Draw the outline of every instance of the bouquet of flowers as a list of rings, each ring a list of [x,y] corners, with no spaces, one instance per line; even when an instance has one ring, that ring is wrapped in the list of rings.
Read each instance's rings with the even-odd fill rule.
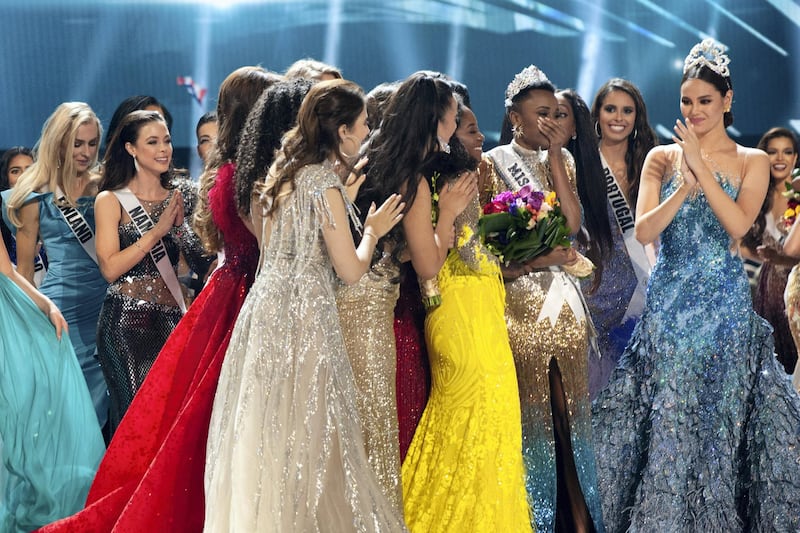
[[[526,185],[516,192],[501,192],[488,203],[483,206],[483,214],[478,221],[478,228],[481,239],[485,247],[507,265],[512,261],[524,262],[534,258],[558,246],[570,247],[571,243],[569,237],[570,231],[554,192],[544,193],[540,191],[534,191],[530,185]],[[565,265],[564,270],[579,277],[584,277],[590,274],[595,266],[586,258],[579,253],[579,262],[569,266]]]
[[[786,231],[788,231],[791,227],[800,213],[800,191],[795,189],[792,183],[788,182],[786,184],[786,191],[782,193],[784,197],[788,198],[787,208],[782,217],[782,222]],[[795,168],[791,176],[793,181],[800,178],[800,168]]]

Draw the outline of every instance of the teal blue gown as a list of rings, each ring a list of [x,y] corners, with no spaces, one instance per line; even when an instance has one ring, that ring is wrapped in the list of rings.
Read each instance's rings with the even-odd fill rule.
[[[106,382],[98,360],[96,340],[98,319],[108,285],[94,260],[86,253],[54,204],[52,193],[32,193],[26,202],[39,201],[40,237],[48,254],[49,262],[48,272],[38,290],[53,301],[68,322],[72,344],[92,398],[100,428],[107,422],[109,401]],[[94,197],[82,197],[77,200],[77,208],[94,230]],[[9,228],[16,231],[4,208],[3,215]],[[7,204],[12,190],[3,191],[3,205]]]
[[[748,281],[740,258],[730,253],[730,238],[702,193],[686,200],[661,236],[660,253],[649,280],[644,313],[607,388],[602,391],[593,405],[593,433],[606,529],[611,532],[637,531],[760,532],[800,532],[800,399],[775,357],[770,325],[753,311]],[[716,178],[728,195],[734,199],[739,195],[740,178],[718,174]],[[681,183],[672,171],[663,177],[661,199],[668,197]]]
[[[58,340],[53,326],[25,293],[7,277],[0,273],[0,453],[3,463],[0,473],[0,531],[4,533],[26,532],[73,513],[82,508],[93,477],[105,448],[91,399],[69,337],[66,333]]]

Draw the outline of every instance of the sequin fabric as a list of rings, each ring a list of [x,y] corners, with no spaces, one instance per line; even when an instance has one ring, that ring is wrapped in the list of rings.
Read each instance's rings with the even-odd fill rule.
[[[401,462],[404,460],[418,424],[427,403],[431,382],[430,369],[424,335],[424,322],[426,313],[422,303],[420,289],[416,273],[409,262],[401,264],[401,275],[400,292],[395,311],[394,327],[397,355],[396,385]]]
[[[788,323],[796,348],[800,349],[800,265],[795,265],[790,272],[787,281],[786,287],[784,293],[784,300]],[[800,394],[800,365],[796,364],[793,376],[793,386]]]
[[[183,315],[168,289],[151,257],[148,253],[125,274],[109,285],[100,314],[97,327],[98,358],[108,385],[110,399],[109,426],[113,434],[167,339]],[[181,253],[191,265],[200,271],[205,260],[200,242],[185,220],[182,225],[175,227],[162,239],[172,265],[176,270]],[[184,200],[184,211],[190,213],[196,193],[188,184],[180,183],[163,201],[155,203],[143,202],[142,206],[156,223],[175,191],[180,190]],[[141,237],[134,224],[129,221],[119,225],[120,250],[131,246]]]
[[[569,428],[575,464],[583,495],[597,531],[603,531],[603,525],[592,444],[588,376],[589,329],[582,303],[577,312],[563,298],[547,299],[551,290],[581,301],[580,290],[575,279],[557,268],[534,271],[506,284],[506,322],[516,368],[522,417],[523,454],[526,470],[527,488],[533,511],[536,531],[541,533],[554,532],[555,522],[557,481],[555,443],[548,374],[549,361],[555,357],[561,372],[569,419]],[[548,152],[526,150],[513,142],[513,148],[545,190],[551,189]],[[569,178],[574,187],[575,166],[571,155],[564,149],[564,156]],[[508,186],[495,170],[492,177],[495,191],[507,190]],[[546,305],[554,320],[541,315]],[[550,309],[554,304],[558,309]]]
[[[730,239],[702,194],[686,200],[661,236],[660,252],[649,281],[645,311],[609,384],[593,405],[593,422],[604,515],[609,531],[727,531],[799,531],[800,525],[800,399],[774,357],[770,326],[752,310],[748,281],[740,259],[730,253]],[[736,198],[741,179],[716,173],[717,179],[730,197]],[[680,185],[673,170],[664,175],[660,198],[665,198]]]
[[[787,373],[792,374],[798,359],[798,353],[790,330],[783,298],[777,297],[786,290],[788,275],[793,266],[775,263],[771,261],[764,261],[761,266],[758,283],[753,301],[753,307],[756,313],[766,319],[772,327],[776,355]],[[778,229],[772,214],[767,213],[768,222],[767,229],[762,238],[764,244],[782,254],[782,245],[785,235]]]
[[[402,467],[403,494],[406,518],[410,530],[417,532],[531,532],[530,512],[525,489],[521,449],[521,428],[516,379],[503,316],[504,293],[498,266],[493,257],[481,252],[474,234],[480,209],[476,199],[456,220],[456,227],[461,229],[457,249],[450,252],[438,276],[442,303],[427,314],[425,332],[432,373],[431,394]]]
[[[395,376],[396,368],[396,347],[394,333],[394,310],[399,294],[399,268],[393,261],[389,253],[384,253],[381,259],[355,284],[349,286],[339,282],[336,298],[345,346],[353,371],[357,392],[357,403],[368,459],[387,497],[393,504],[398,514],[402,514],[402,491],[400,479],[400,460]]]
[[[599,352],[590,351],[588,367],[589,383],[589,391],[592,398],[604,387],[617,364],[629,340],[638,317],[630,317],[623,321],[632,295],[637,289],[638,281],[619,226],[616,222],[611,205],[607,202],[613,241],[612,253],[605,262],[600,284],[596,290],[590,292],[593,277],[581,281],[581,287],[594,325],[596,329]]]
[[[206,463],[206,511],[204,532],[241,532],[332,531],[385,532],[406,531],[401,518],[386,497],[367,459],[357,407],[357,390],[343,341],[335,300],[335,277],[322,236],[322,226],[333,222],[325,191],[334,189],[342,194],[351,217],[355,216],[340,180],[327,164],[306,166],[296,175],[294,192],[284,198],[274,216],[267,246],[262,251],[262,266],[236,322],[222,368],[211,418]]]

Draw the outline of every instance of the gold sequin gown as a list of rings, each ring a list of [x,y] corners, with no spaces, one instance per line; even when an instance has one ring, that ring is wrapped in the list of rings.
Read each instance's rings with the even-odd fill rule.
[[[514,533],[531,531],[530,512],[525,490],[521,448],[521,424],[515,372],[503,316],[504,293],[499,267],[493,257],[484,252],[474,234],[480,208],[477,199],[456,219],[456,228],[461,228],[457,249],[451,250],[438,276],[442,303],[427,314],[425,332],[432,373],[431,394],[402,467],[403,496],[407,524],[412,532],[495,532]]]
[[[796,347],[800,350],[800,264],[793,266],[789,274],[784,294],[785,307],[789,326]],[[794,388],[800,393],[800,360],[795,366],[792,380]]]
[[[396,349],[394,331],[394,309],[399,296],[399,267],[393,262],[390,253],[384,253],[381,259],[356,284],[350,285],[339,284],[336,297],[343,337],[354,376],[357,390],[356,401],[361,422],[368,459],[386,495],[398,511],[402,514],[402,492],[400,480],[400,459],[396,391]]]
[[[335,276],[322,235],[323,225],[332,223],[332,214],[325,193],[332,188],[341,193],[352,219],[356,217],[339,178],[328,163],[304,166],[296,175],[294,192],[284,198],[273,217],[269,243],[262,249],[262,266],[238,316],[224,360],[212,412],[207,449],[205,482],[206,504],[204,532],[405,532],[402,520],[388,500],[368,462],[356,404],[357,390],[343,341],[335,300]]]
[[[590,402],[588,386],[589,323],[579,287],[575,279],[556,266],[531,273],[506,283],[506,321],[517,374],[522,417],[523,452],[527,476],[527,488],[533,509],[536,530],[541,533],[554,531],[557,487],[555,444],[548,372],[550,360],[554,358],[560,370],[567,404],[571,442],[575,464],[586,504],[598,531],[602,531],[602,522],[591,436]],[[525,163],[531,176],[543,190],[552,190],[547,151],[530,151],[512,141],[512,147]],[[493,193],[511,190],[492,164]],[[573,157],[564,149],[564,158],[571,183],[575,186],[575,167]]]

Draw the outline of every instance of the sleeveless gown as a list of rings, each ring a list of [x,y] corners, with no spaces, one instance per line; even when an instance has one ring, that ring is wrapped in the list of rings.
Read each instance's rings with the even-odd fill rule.
[[[793,266],[790,272],[787,280],[787,284],[784,293],[784,300],[787,316],[789,326],[796,349],[800,352],[800,264]],[[793,386],[800,394],[800,364],[796,363],[793,374]]]
[[[593,404],[593,425],[605,521],[609,531],[799,531],[800,525],[800,400],[774,355],[770,326],[753,312],[748,281],[740,258],[730,253],[730,237],[716,218],[703,194],[685,201],[662,235],[659,256],[650,278],[645,311],[610,383]],[[729,196],[737,197],[741,178],[715,174]],[[678,186],[673,169],[664,176],[660,197],[665,198]]]
[[[53,325],[22,290],[6,276],[0,274],[0,455],[3,460],[0,469],[0,531],[7,533],[25,533],[80,509],[105,447],[91,399],[68,335],[64,333],[60,341],[56,338]]]
[[[358,531],[363,532],[405,531],[403,523],[384,493],[367,459],[356,401],[357,389],[344,345],[335,302],[335,276],[322,235],[323,225],[333,221],[325,193],[329,188],[341,193],[352,220],[356,216],[339,179],[327,163],[304,166],[296,175],[294,191],[283,199],[273,218],[269,241],[262,251],[262,266],[238,316],[223,364],[211,418],[206,463],[206,511],[204,532]]]
[[[336,299],[345,345],[356,383],[358,412],[361,420],[365,446],[369,462],[382,486],[387,497],[393,504],[398,514],[402,513],[402,491],[400,479],[400,458],[396,390],[396,348],[394,332],[394,310],[399,296],[398,270],[389,253],[384,253],[381,259],[355,284],[347,286],[341,282],[337,288]]]
[[[253,280],[258,258],[258,247],[255,239],[236,214],[233,183],[234,166],[229,163],[220,168],[214,185],[209,193],[209,205],[215,223],[222,233],[225,246],[225,261],[210,277],[205,287],[168,339],[117,430],[94,480],[84,511],[41,530],[46,533],[79,531],[87,533],[137,533],[146,531],[199,532],[203,530],[204,508],[203,484],[206,443],[214,396],[221,367],[236,317]]]
[[[531,532],[531,518],[525,486],[519,401],[514,365],[503,315],[504,291],[499,266],[494,258],[483,250],[474,234],[480,210],[477,197],[457,219],[456,227],[461,229],[457,249],[451,250],[438,276],[442,304],[428,312],[424,325],[432,377],[431,393],[402,467],[403,496],[407,524],[412,532]]]
[[[163,346],[183,316],[149,253],[126,273],[109,285],[97,325],[98,356],[108,385],[110,400],[109,426],[112,436]],[[203,271],[204,253],[199,240],[185,220],[181,226],[175,227],[162,239],[173,269],[176,271],[181,252],[194,271]],[[184,213],[192,213],[196,192],[187,180],[179,180],[176,187],[161,202],[141,204],[156,224],[175,191],[180,189],[184,202]],[[131,220],[118,227],[120,250],[132,246],[141,236]]]
[[[54,202],[53,193],[31,193],[27,202],[38,201],[39,208],[40,237],[47,251],[49,263],[47,275],[39,287],[40,292],[52,300],[61,311],[69,326],[70,339],[92,398],[100,428],[104,426],[108,418],[108,407],[109,403],[107,387],[103,372],[97,358],[97,322],[108,285],[100,273],[98,265],[85,251],[67,224]],[[76,200],[77,207],[89,225],[94,229],[94,197],[82,197]],[[7,202],[12,190],[3,191],[3,201]],[[7,227],[14,229],[13,224],[6,218]],[[7,217],[5,209],[2,216]]]
[[[559,267],[550,267],[532,272],[507,283],[505,317],[516,368],[522,417],[523,454],[525,463],[527,489],[533,510],[534,526],[538,533],[553,533],[557,521],[558,465],[548,371],[552,362],[558,363],[566,402],[569,431],[569,444],[583,498],[596,530],[603,533],[603,524],[591,432],[591,408],[588,385],[588,362],[590,350],[590,323],[577,281]],[[545,191],[550,187],[550,170],[546,151],[528,150],[512,141],[511,147]],[[574,188],[575,164],[570,152],[562,149],[568,175]],[[493,165],[493,184],[496,192],[510,189]]]

